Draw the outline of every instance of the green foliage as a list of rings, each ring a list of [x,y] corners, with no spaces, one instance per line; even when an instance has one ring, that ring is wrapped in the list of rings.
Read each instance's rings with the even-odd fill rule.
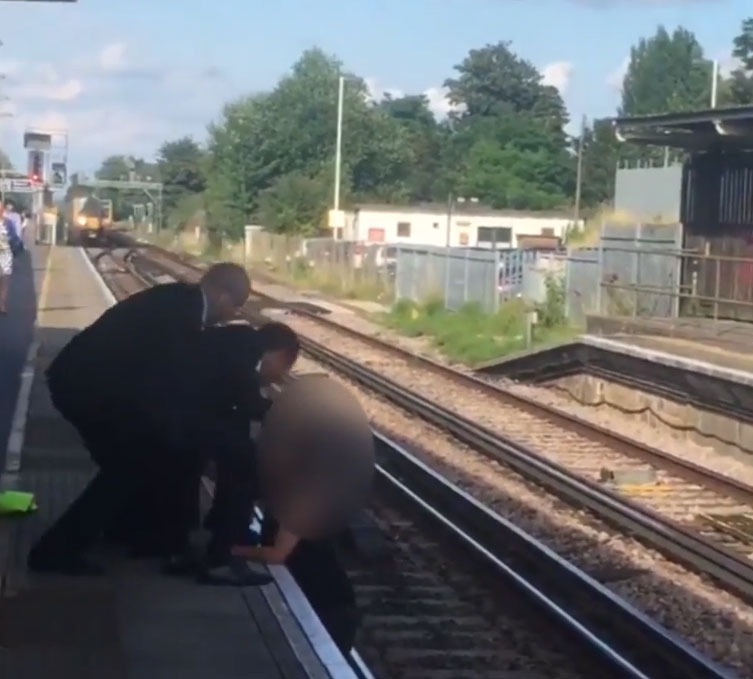
[[[582,205],[587,206],[595,206],[603,204],[611,200],[614,192],[615,172],[619,157],[620,149],[609,120],[597,120],[585,128],[583,138],[583,164]],[[577,139],[576,148],[581,141]]]
[[[472,366],[525,349],[525,320],[526,306],[522,300],[512,300],[502,303],[498,312],[494,314],[486,314],[475,304],[467,304],[455,313],[444,309],[441,300],[432,300],[419,304],[406,300],[399,300],[384,319],[386,325],[410,337],[425,337],[452,360]],[[542,324],[535,338],[535,342],[546,343],[571,337],[573,332],[564,325],[564,319],[557,320],[557,294],[553,286],[551,296],[542,306],[549,308],[547,325]],[[564,310],[564,298],[561,305]]]
[[[624,116],[687,111],[708,108],[711,91],[712,62],[705,57],[701,46],[692,32],[679,27],[670,35],[661,25],[653,37],[641,39],[631,50],[630,64],[624,81],[620,114]]]
[[[623,116],[634,116],[705,109],[710,106],[712,62],[705,57],[701,46],[692,32],[680,27],[671,34],[661,25],[652,37],[642,39],[631,50],[630,62],[623,82],[622,99],[619,114]],[[665,151],[662,147],[628,146],[620,150],[624,159],[660,164],[664,161]],[[669,158],[676,160],[681,157],[672,150]]]
[[[267,225],[271,230],[305,232],[317,227],[326,204],[323,191],[326,182],[330,188],[335,152],[335,125],[337,109],[337,80],[342,72],[341,62],[314,48],[304,54],[271,93],[243,98],[226,106],[221,120],[210,127],[208,174],[208,199],[212,223],[225,234],[232,230],[228,222],[259,214],[272,219]],[[414,158],[405,132],[392,117],[367,101],[365,84],[359,78],[349,77],[345,88],[343,126],[343,195],[367,199],[393,200],[407,197],[407,179]],[[298,189],[303,190],[303,195],[295,196]]]
[[[202,193],[206,186],[206,181],[203,163],[204,155],[198,144],[188,136],[174,141],[165,142],[160,148],[157,155],[157,166],[164,188],[164,211],[168,216],[181,199],[189,195]]]
[[[566,314],[566,293],[565,282],[562,276],[557,277],[553,276],[547,276],[545,283],[545,299],[537,308],[539,326],[546,329],[550,329],[565,325],[567,321]]]
[[[450,101],[463,109],[460,118],[503,117],[511,114],[530,113],[543,122],[550,124],[561,134],[561,128],[568,121],[564,105],[556,89],[542,85],[542,74],[530,63],[512,52],[510,42],[501,42],[480,49],[472,50],[463,62],[456,67],[459,77],[446,80],[445,85],[448,89]]]
[[[127,181],[132,175],[136,180],[154,181],[160,181],[159,169],[157,165],[132,156],[118,155],[113,155],[106,158],[95,173],[97,179],[104,180]],[[96,192],[100,198],[112,200],[114,217],[117,220],[125,219],[133,213],[133,205],[146,203],[150,199],[140,190],[104,189]]]
[[[278,178],[271,187],[263,191],[259,198],[259,221],[270,230],[280,233],[300,234],[306,236],[315,236],[326,224],[325,217],[330,186],[319,179],[311,178],[299,173],[292,173]]]
[[[740,34],[734,39],[732,56],[740,61],[740,66],[734,70],[731,76],[728,88],[728,103],[739,105],[745,105],[753,103],[753,77],[751,73],[753,69],[753,18],[748,18],[742,22]]]
[[[569,201],[574,189],[574,163],[563,128],[568,119],[562,98],[555,89],[542,84],[542,76],[534,66],[513,53],[507,41],[475,50],[457,67],[458,78],[446,80],[450,101],[462,110],[455,115],[454,133],[447,156],[452,184],[457,192],[474,196],[499,208],[542,209],[556,207]]]

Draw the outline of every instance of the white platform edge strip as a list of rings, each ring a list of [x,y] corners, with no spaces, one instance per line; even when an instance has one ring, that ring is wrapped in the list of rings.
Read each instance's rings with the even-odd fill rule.
[[[39,347],[39,341],[34,339],[29,347],[20,376],[20,384],[6,449],[5,470],[6,474],[16,474],[20,470],[22,453],[24,442],[32,387],[35,375],[35,363]],[[35,322],[32,333],[35,337],[37,329]]]
[[[694,370],[699,373],[722,378],[749,386],[753,386],[753,373],[726,367],[695,359],[677,356],[659,350],[649,349],[631,344],[627,341],[620,341],[594,335],[583,335],[578,339],[586,344],[650,360],[658,359],[668,365],[686,370]]]
[[[284,566],[273,566],[269,568],[275,583],[297,623],[302,629],[317,657],[332,679],[359,679],[325,629],[298,585]],[[78,248],[81,256],[97,282],[108,306],[113,306],[117,301],[111,290],[107,286],[100,274],[96,269],[83,248]],[[265,588],[261,588],[268,603],[278,616],[281,627],[294,653],[303,666],[307,665],[295,640],[292,633],[276,611]]]
[[[109,307],[115,305],[117,301],[114,295],[104,281],[102,277],[96,269],[86,253],[83,247],[76,248],[85,263],[85,264],[96,280],[102,294]]]
[[[286,567],[279,565],[269,565],[268,569],[292,614],[304,631],[305,635],[314,651],[332,679],[357,679],[357,675],[333,641],[298,585]],[[296,652],[294,640],[289,635],[289,631],[282,628]]]

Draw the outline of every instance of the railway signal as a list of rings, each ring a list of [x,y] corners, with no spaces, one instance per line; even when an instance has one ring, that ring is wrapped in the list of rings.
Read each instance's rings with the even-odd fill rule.
[[[34,150],[29,150],[29,173],[30,177],[33,182],[42,182],[44,179],[44,156],[42,151]]]
[[[51,183],[54,188],[64,188],[67,182],[67,168],[65,162],[53,162],[51,166],[52,181]]]

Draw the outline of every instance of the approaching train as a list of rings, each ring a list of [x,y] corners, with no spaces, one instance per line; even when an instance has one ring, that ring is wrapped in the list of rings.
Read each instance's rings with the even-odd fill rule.
[[[65,208],[65,218],[69,244],[77,244],[88,241],[102,240],[107,230],[112,227],[113,219],[113,205],[111,200],[97,198],[93,196],[72,196],[66,199]]]

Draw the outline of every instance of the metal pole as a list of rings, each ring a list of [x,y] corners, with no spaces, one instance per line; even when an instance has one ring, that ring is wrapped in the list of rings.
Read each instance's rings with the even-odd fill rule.
[[[444,287],[444,303],[446,308],[448,309],[450,280],[450,264],[451,242],[451,223],[453,210],[454,200],[452,192],[448,196],[448,210],[447,215],[446,238],[445,261],[445,268],[444,272],[445,276]]]
[[[712,69],[712,76],[711,99],[711,107],[712,109],[717,107],[718,86],[719,72],[719,62],[714,59]]]
[[[598,249],[597,272],[596,303],[596,311],[597,315],[601,315],[602,311],[602,291],[604,262],[604,241],[605,225],[603,219],[600,228],[600,236]]]
[[[340,202],[341,163],[342,147],[343,99],[344,101],[344,76],[339,76],[338,95],[337,120],[336,152],[335,167],[334,201],[333,210],[339,210]]]
[[[582,170],[583,156],[584,138],[586,126],[586,116],[584,115],[582,119],[581,131],[578,150],[576,186],[576,190],[574,212],[574,228],[577,228],[580,218],[581,188],[582,184]]]

